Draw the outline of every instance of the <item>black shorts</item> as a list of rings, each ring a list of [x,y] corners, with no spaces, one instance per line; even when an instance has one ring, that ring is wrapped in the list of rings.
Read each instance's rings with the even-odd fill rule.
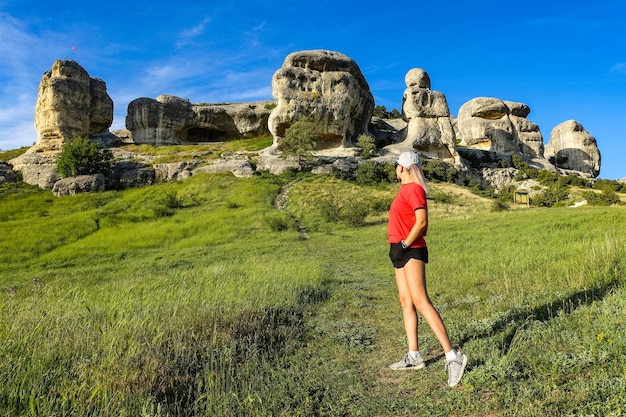
[[[427,247],[411,248],[403,249],[400,243],[391,243],[390,246],[389,256],[395,268],[403,268],[410,259],[415,259],[423,261],[424,263],[428,263],[428,251]]]

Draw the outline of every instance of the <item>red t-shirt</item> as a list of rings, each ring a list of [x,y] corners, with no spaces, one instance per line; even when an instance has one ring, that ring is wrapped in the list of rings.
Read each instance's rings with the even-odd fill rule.
[[[410,232],[416,221],[415,210],[419,209],[423,209],[427,210],[427,203],[426,194],[421,185],[413,182],[402,184],[398,193],[392,203],[389,211],[388,232],[388,243],[397,243],[406,238]],[[424,237],[427,233],[428,225],[422,233],[411,245],[411,247],[425,247],[426,243]]]

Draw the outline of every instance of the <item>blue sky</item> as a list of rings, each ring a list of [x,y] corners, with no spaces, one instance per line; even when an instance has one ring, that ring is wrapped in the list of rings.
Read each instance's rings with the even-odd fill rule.
[[[32,145],[36,140],[33,118],[40,78],[56,59],[74,59],[93,76],[104,80],[115,106],[112,130],[123,128],[128,103],[136,98],[171,94],[197,102],[221,103],[271,99],[271,77],[289,53],[300,50],[323,49],[340,52],[354,59],[361,68],[378,105],[400,109],[406,71],[420,67],[430,74],[433,89],[445,93],[452,114],[456,115],[460,106],[474,97],[485,96],[526,103],[532,109],[528,119],[540,126],[546,144],[554,127],[570,118],[578,121],[597,139],[602,157],[601,178],[618,179],[626,177],[626,44],[626,2],[622,0],[497,2],[484,0],[435,2],[412,1],[379,2],[319,0],[313,2],[232,0],[178,1],[66,1],[0,0],[0,150]]]

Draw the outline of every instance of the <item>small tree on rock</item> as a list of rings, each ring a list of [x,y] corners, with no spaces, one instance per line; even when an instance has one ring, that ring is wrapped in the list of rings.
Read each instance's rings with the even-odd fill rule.
[[[315,150],[317,141],[313,131],[314,123],[310,118],[301,117],[288,128],[286,130],[283,138],[278,145],[278,149],[283,152],[284,156],[294,155],[299,161],[309,158],[313,150]]]
[[[90,141],[86,138],[77,138],[73,141],[65,144],[57,161],[57,165],[56,170],[64,177],[93,174],[98,173],[106,173],[110,168],[113,157],[110,150],[100,148],[97,143]]]

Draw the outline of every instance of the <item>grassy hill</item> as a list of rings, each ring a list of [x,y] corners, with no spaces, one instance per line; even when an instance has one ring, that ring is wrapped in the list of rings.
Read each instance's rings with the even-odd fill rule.
[[[49,192],[29,187],[5,188],[0,199],[0,405],[1,415],[255,416],[626,415],[626,314],[626,211],[625,207],[537,208],[492,212],[492,202],[451,184],[432,184],[428,241],[432,259],[427,268],[430,295],[448,327],[452,342],[470,356],[466,375],[457,389],[447,388],[443,352],[426,324],[420,323],[421,349],[427,360],[427,368],[413,372],[393,372],[386,367],[405,353],[404,330],[385,238],[386,211],[398,185],[365,186],[325,176],[289,175],[237,179],[228,174],[213,174],[141,189],[57,198]],[[285,210],[277,211],[273,199],[288,189]]]

